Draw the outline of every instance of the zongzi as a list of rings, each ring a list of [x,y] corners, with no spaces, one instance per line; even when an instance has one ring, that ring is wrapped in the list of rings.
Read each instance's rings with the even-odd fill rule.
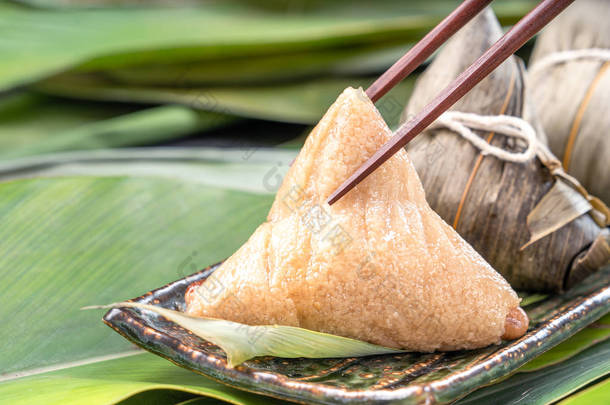
[[[566,185],[568,178],[545,147],[545,139],[524,96],[524,74],[518,59],[514,57],[507,60],[451,108],[452,114],[475,115],[483,122],[521,120],[531,128],[534,135],[529,145],[536,153],[528,160],[518,159],[528,147],[523,141],[490,130],[472,132],[490,145],[484,150],[477,149],[473,143],[446,125],[436,125],[418,136],[408,146],[409,155],[421,178],[430,206],[447,222],[517,289],[556,292],[573,285],[610,260],[608,233],[603,228],[604,220],[593,218],[590,201],[596,201],[580,188]],[[486,9],[454,36],[418,80],[405,112],[404,119],[420,110],[433,97],[495,42],[503,33],[491,9]],[[515,159],[487,155],[492,147],[498,148]],[[550,207],[549,211],[536,208],[545,195],[544,208]],[[590,247],[597,238],[600,242]]]
[[[524,334],[527,327],[527,317],[519,306],[519,299],[509,285],[490,265],[428,206],[421,183],[405,151],[400,151],[341,200],[331,207],[324,202],[334,189],[390,138],[391,132],[372,103],[361,89],[348,88],[342,93],[310,135],[284,180],[265,223],[258,228],[248,241],[202,284],[193,286],[186,292],[187,314],[224,319],[251,325],[276,324],[294,326],[362,340],[389,347],[417,351],[451,350],[476,348],[499,342],[502,337],[515,338]]]
[[[564,169],[575,177],[593,194],[610,204],[610,111],[610,0],[580,0],[571,6],[545,29],[537,40],[530,62],[528,90],[537,111],[537,115],[548,137],[550,149],[561,159]]]

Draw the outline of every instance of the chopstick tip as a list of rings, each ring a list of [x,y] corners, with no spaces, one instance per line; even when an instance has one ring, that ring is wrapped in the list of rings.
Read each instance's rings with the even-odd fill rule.
[[[327,199],[327,203],[331,206],[339,200],[353,188],[354,188],[357,183],[350,178],[347,180],[332,193]]]

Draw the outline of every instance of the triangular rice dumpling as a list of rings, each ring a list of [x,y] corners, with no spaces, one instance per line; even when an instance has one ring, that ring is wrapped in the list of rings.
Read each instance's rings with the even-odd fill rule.
[[[499,341],[510,325],[508,315],[518,309],[519,299],[509,285],[490,265],[428,206],[420,180],[405,151],[396,154],[338,202],[329,207],[325,201],[329,195],[391,136],[391,132],[372,103],[361,89],[348,88],[342,93],[310,135],[284,180],[265,223],[258,228],[248,241],[202,284],[189,289],[186,294],[187,312],[192,315],[219,318],[252,325],[289,325],[354,338],[389,347],[418,351],[449,350],[482,347]],[[525,324],[521,321],[519,334],[523,334]]]

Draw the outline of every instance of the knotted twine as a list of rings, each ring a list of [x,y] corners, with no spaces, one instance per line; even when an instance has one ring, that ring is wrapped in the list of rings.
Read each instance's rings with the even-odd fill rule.
[[[512,116],[502,115],[489,116],[455,111],[446,111],[428,129],[446,128],[462,137],[480,150],[482,155],[488,155],[507,162],[523,164],[537,157],[556,179],[562,179],[589,202],[594,211],[590,215],[600,227],[610,226],[610,209],[598,198],[589,194],[577,179],[565,172],[560,161],[556,158],[544,143],[540,142],[533,127],[528,122],[521,118]],[[480,130],[502,134],[506,136],[525,141],[526,149],[522,152],[512,152],[492,145],[473,132],[473,130]]]

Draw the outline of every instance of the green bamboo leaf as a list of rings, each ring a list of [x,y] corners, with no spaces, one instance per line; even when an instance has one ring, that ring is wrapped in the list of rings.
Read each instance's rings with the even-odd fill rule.
[[[325,2],[325,6],[305,13],[299,10],[283,13],[259,10],[254,14],[251,5],[238,3],[207,2],[199,7],[134,8],[114,7],[92,10],[49,10],[28,8],[5,2],[0,4],[0,28],[3,40],[0,44],[0,91],[32,82],[56,73],[72,69],[83,71],[105,70],[128,66],[162,64],[195,61],[199,62],[239,57],[242,63],[252,56],[342,48],[415,41],[455,7],[455,1],[430,2],[422,0],[403,2],[382,0],[374,3],[364,2]],[[513,21],[531,8],[532,1],[500,0],[497,10],[503,21]]]
[[[546,405],[559,400],[589,383],[607,375],[610,371],[610,341],[604,341],[559,364],[531,373],[519,373],[497,384],[476,391],[456,403],[456,405],[491,403],[498,403],[507,405],[518,404]]]
[[[0,162],[0,181],[31,178],[88,176],[101,177],[148,177],[184,182],[200,186],[210,186],[225,189],[260,194],[273,194],[279,187],[282,178],[299,151],[289,149],[279,150],[254,147],[238,147],[230,149],[214,148],[200,148],[156,147],[154,148],[139,148],[68,152],[22,158]]]
[[[121,302],[105,306],[90,306],[81,309],[118,308],[123,307],[136,308],[151,311],[160,315],[188,330],[196,335],[217,345],[226,353],[229,367],[234,367],[254,357],[268,356],[288,358],[328,358],[357,357],[384,354],[401,353],[405,351],[380,346],[357,340],[295,327],[279,325],[266,325],[252,326],[219,319],[193,317],[177,311],[157,306],[131,302]]]
[[[214,401],[217,405],[220,401],[218,399],[209,397],[202,397],[194,393],[173,389],[149,389],[135,394],[123,400],[114,403],[114,405],[167,405],[171,404],[176,405],[188,404],[195,399],[204,399],[210,401]]]
[[[406,44],[401,39],[396,45],[393,41],[378,45],[356,46],[345,48],[334,48],[296,52],[285,52],[280,54],[253,56],[246,58],[228,58],[199,62],[138,65],[106,70],[103,75],[117,83],[145,86],[193,87],[226,85],[230,86],[260,84],[283,83],[288,81],[305,80],[315,76],[333,74],[345,75],[354,74],[366,75],[386,70],[408,50],[411,44]]]
[[[221,401],[237,405],[279,404],[283,402],[232,388],[177,366],[155,355],[142,352],[115,359],[99,360],[89,364],[75,365],[57,370],[34,375],[25,375],[18,379],[0,381],[0,405],[29,405],[34,404],[57,405],[105,405],[119,403],[126,405],[134,405],[131,400],[138,404],[143,404],[137,395],[147,394],[154,398],[155,391],[171,391],[176,395],[184,394],[201,395],[214,399],[217,403]],[[148,405],[152,402],[143,402]]]
[[[576,393],[560,402],[558,405],[586,405],[607,403],[610,397],[610,380],[607,380],[594,385],[580,392]]]
[[[0,162],[0,285],[12,287],[0,291],[0,317],[4,342],[0,359],[0,404],[108,404],[161,389],[209,396],[236,404],[267,403],[271,400],[226,387],[151,355],[133,351],[132,346],[101,323],[97,314],[76,310],[92,300],[109,300],[111,296],[131,297],[183,276],[224,257],[241,245],[264,218],[272,199],[270,191],[250,174],[262,175],[282,162],[287,166],[295,152],[255,149],[244,156],[244,150],[190,149],[173,148],[156,150],[145,149],[68,153]],[[223,188],[207,186],[215,182],[230,184]],[[256,193],[243,192],[244,189],[259,188]]]
[[[55,157],[17,160],[0,164],[0,285],[11,287],[0,290],[0,317],[3,341],[0,369],[4,373],[12,373],[126,351],[130,345],[101,323],[98,316],[77,309],[92,302],[111,302],[118,297],[129,298],[184,276],[229,256],[243,243],[264,219],[272,201],[272,189],[267,190],[263,177],[281,161],[280,157],[294,156],[294,152],[281,151],[276,155],[262,150],[241,161],[243,151],[232,151],[224,156],[215,150],[168,150],[165,155],[145,150],[96,152],[60,155]],[[213,187],[209,183],[229,185]]]
[[[0,158],[9,158],[61,151],[133,146],[148,144],[165,141],[199,131],[207,130],[232,122],[235,118],[215,113],[195,110],[180,106],[162,106],[137,111],[134,107],[125,105],[102,105],[96,103],[71,102],[26,93],[10,97],[0,102]]]
[[[598,343],[610,338],[610,315],[606,315],[599,320],[590,325],[569,339],[563,342],[547,352],[529,362],[518,370],[521,372],[526,372],[535,371],[548,366],[559,363]]]
[[[178,405],[209,405],[213,404],[215,405],[218,403],[212,398],[202,397],[198,397],[179,403],[175,404]],[[137,404],[125,403],[121,403],[117,405],[135,405]]]
[[[132,7],[145,7],[165,5],[191,5],[198,0],[150,0],[146,1],[136,0],[57,0],[12,0],[13,2],[27,5],[33,7],[50,8],[54,9],[75,8],[92,8],[97,9],[105,7],[127,6]]]
[[[520,305],[523,307],[533,304],[542,300],[543,300],[549,296],[545,294],[536,293],[524,292],[518,292],[518,295],[521,300]]]
[[[118,85],[100,76],[90,75],[65,75],[48,80],[38,85],[37,89],[50,94],[94,100],[148,103],[173,103],[185,105],[192,108],[224,114],[255,118],[309,124],[316,124],[327,109],[341,92],[348,86],[356,87],[361,86],[366,87],[376,78],[328,78],[316,79],[295,83],[287,83],[280,85],[257,85],[237,87],[178,88],[156,87],[142,87],[133,85]],[[390,126],[397,125],[403,104],[407,101],[415,79],[411,77],[403,81],[392,89],[388,94],[377,103],[378,108]]]
[[[0,153],[4,153],[8,150],[25,147],[31,144],[43,142],[53,133],[60,133],[87,124],[134,112],[135,107],[125,104],[105,104],[103,109],[101,103],[77,101],[69,101],[25,92],[6,96],[0,98]]]

